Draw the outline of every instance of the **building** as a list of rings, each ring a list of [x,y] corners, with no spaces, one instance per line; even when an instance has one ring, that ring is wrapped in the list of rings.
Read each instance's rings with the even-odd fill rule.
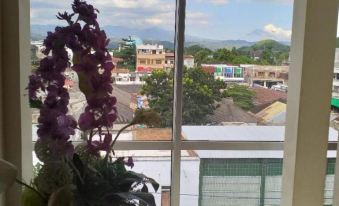
[[[256,65],[240,65],[245,68],[245,76],[246,80],[251,86],[256,85],[260,85],[266,88],[271,88],[273,85],[282,84],[286,85],[288,81],[288,76],[289,66],[274,66],[268,65],[270,66]]]
[[[165,51],[163,45],[159,45],[157,44],[153,45],[149,44],[144,44],[140,45],[136,45],[136,71],[139,72],[145,72],[143,71],[149,72],[156,69],[164,69],[165,67]]]
[[[184,58],[184,66],[186,66],[188,68],[193,68],[195,65],[194,57],[191,55],[185,55]]]
[[[175,57],[174,53],[166,53],[165,56],[165,68],[168,69],[173,69],[175,65]]]
[[[267,125],[285,125],[286,121],[286,104],[279,101],[277,101],[267,107],[256,114],[256,116],[258,119],[260,124]]]
[[[281,189],[282,179],[282,165],[283,151],[279,150],[238,150],[183,150],[181,154],[181,179],[180,206],[263,206],[267,205],[274,206],[280,206],[282,193]],[[236,141],[253,142],[257,141],[278,142],[284,142],[284,126],[183,126],[181,138],[185,140],[204,141]],[[124,150],[116,151],[117,157],[133,157],[135,165],[132,170],[153,178],[160,184],[158,192],[151,191],[155,198],[156,206],[164,206],[168,204],[168,194],[171,184],[171,150]],[[171,129],[167,128],[148,128],[144,129],[135,129],[131,131],[127,131],[121,136],[123,140],[144,141],[159,141],[170,140],[172,135]],[[324,191],[325,195],[324,201],[325,205],[332,205],[333,199],[334,170],[336,151],[329,151],[327,154],[327,172]],[[328,141],[337,141],[338,132],[329,127]],[[33,153],[33,161],[35,164],[39,161]],[[31,135],[36,136],[35,131]]]
[[[174,53],[166,53],[165,56],[165,68],[168,69],[173,69],[175,65],[175,57]],[[194,57],[191,55],[184,55],[184,66],[187,68],[193,68],[195,65]]]
[[[239,66],[235,66],[224,64],[201,64],[202,68],[205,72],[213,74],[216,79],[219,79],[224,81],[228,83],[241,83],[245,82],[244,69],[244,67]]]
[[[331,105],[336,108],[338,109],[339,107],[339,48],[337,48],[335,54],[335,61],[334,74],[333,79],[332,94]]]
[[[232,98],[223,98],[220,102],[216,103],[216,109],[213,114],[209,115],[208,116],[208,120],[209,124],[214,125],[256,125],[258,121],[256,117],[252,114],[249,112],[245,111],[239,107],[235,105]]]
[[[274,103],[274,102],[279,101],[283,103],[286,103],[287,101],[287,93],[279,91],[277,91],[261,87],[255,87],[252,87],[252,89],[255,93],[254,106],[251,110],[251,112],[256,113],[257,113]]]

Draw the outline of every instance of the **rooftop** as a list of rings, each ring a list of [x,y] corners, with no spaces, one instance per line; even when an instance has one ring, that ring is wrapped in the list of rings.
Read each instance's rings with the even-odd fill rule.
[[[153,44],[140,44],[142,45],[137,45],[136,48],[139,49],[162,49],[160,50],[164,49],[164,46],[163,45]]]
[[[286,104],[281,102],[277,101],[267,107],[255,115],[260,121],[262,123],[266,124],[283,125],[285,124],[286,116]]]
[[[257,122],[257,118],[253,115],[234,105],[233,100],[229,98],[225,98],[220,102],[220,106],[214,111],[214,114],[209,116],[208,119],[211,123],[216,124],[224,124],[228,122],[239,123],[252,123],[256,124]]]
[[[252,88],[255,93],[255,98],[254,105],[255,105],[253,109],[251,110],[253,113],[257,113],[273,103],[277,101],[282,101],[280,102],[286,103],[287,101],[287,93],[281,91],[277,91],[265,88],[259,87],[254,87]]]

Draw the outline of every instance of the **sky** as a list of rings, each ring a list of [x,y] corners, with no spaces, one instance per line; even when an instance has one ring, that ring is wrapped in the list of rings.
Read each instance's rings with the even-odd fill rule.
[[[242,40],[255,41],[268,38],[280,41],[290,41],[291,35],[293,4],[293,0],[187,0],[186,17],[186,34],[203,38],[223,40]],[[175,5],[175,0],[87,0],[100,10],[99,21],[102,25],[122,26],[132,28],[140,28],[157,27],[168,30],[174,31]],[[55,17],[55,14],[59,11],[69,10],[72,0],[31,0],[31,24],[61,24]]]

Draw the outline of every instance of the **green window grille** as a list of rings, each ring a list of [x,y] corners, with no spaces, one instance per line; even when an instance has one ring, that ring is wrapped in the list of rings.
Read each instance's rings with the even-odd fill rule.
[[[282,159],[201,159],[200,166],[199,206],[205,206],[280,206],[281,202]],[[324,205],[332,205],[335,159],[328,159],[328,163],[326,181],[324,195]]]

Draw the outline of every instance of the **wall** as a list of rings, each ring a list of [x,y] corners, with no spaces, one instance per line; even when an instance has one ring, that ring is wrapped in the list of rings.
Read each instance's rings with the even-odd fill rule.
[[[13,0],[2,0],[1,21],[1,50],[6,52],[1,54],[1,76],[0,80],[1,98],[1,108],[6,108],[0,112],[0,116],[2,124],[1,132],[3,158],[12,163],[18,168],[18,178],[23,179],[28,182],[32,173],[32,160],[31,153],[32,149],[31,132],[31,122],[30,111],[25,89],[28,81],[28,74],[30,70],[30,17],[29,13],[30,7],[29,1]],[[16,184],[11,187],[7,192],[6,197],[6,201],[3,205],[15,206],[20,205],[20,199],[21,187]]]

